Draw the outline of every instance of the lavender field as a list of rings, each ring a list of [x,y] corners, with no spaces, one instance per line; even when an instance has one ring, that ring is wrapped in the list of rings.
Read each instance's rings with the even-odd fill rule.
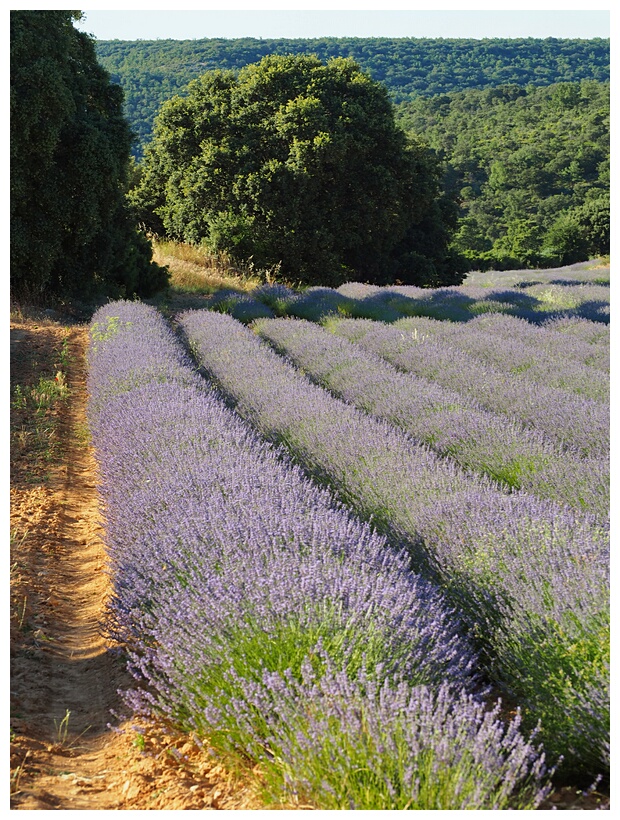
[[[267,797],[277,805],[307,804],[326,809],[530,809],[540,806],[559,782],[583,788],[609,775],[609,291],[601,271],[526,272],[537,281],[508,277],[509,288],[487,281],[436,291],[351,285],[298,291],[267,284],[250,294],[220,293],[205,309],[185,311],[169,322],[153,306],[124,301],[108,304],[93,316],[89,359],[90,427],[100,468],[102,500],[114,588],[109,629],[124,646],[137,686],[124,697],[137,714],[154,712],[194,735],[214,754],[261,769]]]

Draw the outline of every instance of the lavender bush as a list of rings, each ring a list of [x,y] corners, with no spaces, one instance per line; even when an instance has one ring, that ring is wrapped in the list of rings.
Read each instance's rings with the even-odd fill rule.
[[[475,271],[467,273],[466,283],[491,288],[500,286],[517,287],[525,287],[531,284],[542,283],[586,284],[593,283],[600,284],[609,283],[609,266],[590,261],[585,261],[562,267],[539,270],[523,269],[500,271]]]
[[[286,314],[314,321],[318,321],[327,316],[332,315],[350,315],[347,310],[350,300],[332,288],[324,287],[310,287],[297,294],[296,298],[290,301],[287,306]]]
[[[523,493],[504,495],[489,482],[458,469],[453,462],[439,458],[390,425],[373,419],[315,386],[231,317],[197,311],[184,314],[179,320],[201,364],[235,402],[239,412],[270,437],[284,443],[306,468],[327,482],[364,517],[370,517],[394,539],[406,542],[421,567],[432,568],[480,641],[491,673],[525,703],[530,724],[543,712],[547,719],[540,735],[565,752],[571,768],[597,772],[606,765],[603,751],[608,741],[608,719],[604,712],[597,715],[597,734],[587,734],[594,721],[577,728],[585,712],[574,705],[585,698],[584,688],[598,693],[596,703],[606,703],[608,643],[596,624],[608,619],[608,530],[592,517]],[[550,680],[533,653],[515,651],[515,645],[532,646],[531,633],[558,662],[555,679]],[[582,612],[580,600],[588,600],[594,588],[595,619]],[[555,571],[563,563],[580,571],[569,576]],[[456,537],[470,519],[466,540]],[[597,656],[589,652],[594,644],[601,649]],[[548,706],[556,698],[558,708]]]
[[[599,526],[567,508],[557,507],[554,514],[546,502],[520,494],[492,498],[475,492],[468,497],[445,499],[419,524],[442,569],[452,599],[465,611],[484,613],[475,626],[485,633],[485,641],[491,648],[485,657],[496,679],[526,708],[526,712],[539,716],[543,727],[541,735],[549,752],[565,755],[564,771],[573,772],[585,771],[593,776],[609,769],[609,532],[607,526]]]
[[[426,338],[421,342],[419,333],[413,331],[405,333],[402,329],[366,320],[330,320],[327,326],[330,331],[382,357],[399,369],[429,380],[473,399],[492,412],[506,414],[570,447],[578,447],[585,455],[606,456],[610,447],[609,407],[604,403],[576,395],[563,390],[532,382],[515,374],[509,374],[480,360],[474,360],[437,338]]]
[[[422,316],[454,322],[467,322],[481,315],[519,317],[532,323],[539,324],[564,318],[591,320],[599,324],[609,322],[609,272],[571,267],[544,271],[521,271],[474,273],[469,275],[462,286],[432,289],[407,286],[382,287],[349,281],[336,289],[325,287],[313,287],[296,292],[281,285],[266,284],[253,292],[253,298],[260,300],[273,309],[277,316],[292,316],[318,322],[332,316],[341,316],[391,322],[407,316]]]
[[[543,754],[520,736],[518,720],[499,726],[483,718],[483,702],[474,697],[476,657],[460,633],[459,623],[435,587],[410,570],[408,556],[351,515],[326,490],[317,488],[278,450],[259,438],[194,371],[186,355],[156,310],[138,303],[118,302],[101,309],[94,317],[89,357],[90,423],[98,459],[114,590],[111,629],[125,645],[133,674],[145,686],[127,696],[136,709],[154,710],[226,749],[259,761],[272,782],[286,782],[320,806],[329,799],[317,779],[326,764],[324,749],[330,748],[330,767],[324,773],[340,796],[360,808],[396,808],[408,803],[420,808],[535,807],[549,790]],[[375,714],[377,706],[394,717],[392,725],[376,721],[355,741],[356,726],[346,716]],[[387,793],[384,783],[392,747],[400,752],[396,768],[405,766],[406,778],[391,772]],[[452,732],[430,732],[424,722],[431,715]]]
[[[337,288],[338,292],[343,295],[355,300],[362,299],[368,296],[387,291],[387,289],[377,285],[372,285],[359,282],[348,282],[341,285]],[[419,288],[421,293],[423,289]]]
[[[413,334],[414,338],[421,341],[434,338],[451,340],[454,345],[460,340],[479,336],[480,332],[497,340],[500,350],[496,352],[490,344],[484,347],[484,356],[498,356],[498,365],[506,367],[509,353],[518,359],[516,366],[521,372],[538,365],[552,375],[554,367],[571,369],[576,365],[587,365],[589,374],[594,369],[608,374],[610,365],[609,348],[609,326],[579,318],[563,318],[536,325],[521,318],[501,313],[487,313],[462,322],[449,322],[423,315],[410,317],[397,310],[398,298],[391,289],[353,283],[344,287],[346,294],[356,292],[355,288],[372,289],[373,297],[354,301],[339,310],[338,318],[368,318],[391,323]],[[333,317],[324,315],[319,311],[319,318],[324,325],[328,325]],[[358,306],[367,301],[369,309],[365,311]],[[283,308],[277,315],[287,315],[288,311]],[[600,379],[600,374],[593,373],[593,380]],[[515,362],[511,360],[509,367],[515,367]],[[374,306],[369,308],[371,299]],[[608,388],[603,393],[608,396]]]
[[[476,330],[481,330],[496,338],[517,341],[526,353],[552,357],[556,362],[561,356],[571,363],[578,363],[608,374],[610,367],[609,346],[609,326],[583,319],[563,319],[545,323],[541,325],[534,325],[520,318],[496,314],[489,314],[472,320],[466,327]],[[593,342],[607,340],[607,345]],[[564,327],[567,332],[559,331]]]
[[[525,380],[575,393],[608,404],[610,399],[609,374],[571,359],[569,345],[555,351],[545,345],[549,331],[533,326],[538,332],[538,345],[525,345],[521,339],[491,332],[485,332],[477,321],[460,324],[434,321],[434,326],[429,327],[429,319],[420,328],[420,320],[408,318],[394,322],[394,327],[408,334],[415,334],[411,337],[420,343],[431,337],[457,350],[460,357],[466,353],[472,366],[490,366],[507,375],[516,375]]]
[[[265,317],[270,317],[275,315],[271,308],[259,299],[255,298],[254,294],[242,293],[231,290],[221,290],[209,298],[207,304],[210,309],[220,312],[229,314],[240,321],[248,323],[258,318]]]
[[[547,772],[539,751],[519,734],[519,715],[508,729],[498,716],[500,705],[489,711],[480,701],[462,694],[457,698],[447,685],[434,690],[427,686],[410,687],[407,683],[378,685],[361,670],[355,680],[330,669],[319,680],[311,667],[304,668],[302,682],[267,675],[262,685],[256,687],[253,704],[240,704],[240,710],[250,726],[253,711],[274,716],[270,723],[277,728],[268,740],[269,754],[288,762],[266,786],[276,795],[287,794],[291,803],[313,801],[327,809],[456,809],[524,809],[539,805],[548,789],[540,785]],[[250,750],[265,742],[256,738]],[[515,784],[521,787],[515,799]],[[272,697],[275,688],[282,696]]]
[[[297,298],[297,292],[286,286],[278,283],[266,283],[259,286],[253,290],[252,296],[266,305],[273,311],[276,316],[286,315],[290,304]]]
[[[550,320],[544,323],[544,327],[560,333],[565,337],[574,338],[578,338],[592,345],[602,345],[608,348],[610,343],[610,326],[578,318],[566,317]]]
[[[392,312],[396,312],[399,319],[408,316],[425,316],[441,320],[464,322],[473,318],[469,308],[473,301],[463,294],[460,287],[449,287],[434,289],[423,289],[413,286],[395,286],[383,288],[379,291],[369,291],[365,296],[358,284],[355,292],[359,294],[355,299],[351,298],[352,303],[349,310],[349,316],[356,318],[366,318],[389,321],[378,315],[364,315],[367,305],[383,304]],[[344,294],[349,293],[347,283],[339,288],[339,292]]]
[[[587,279],[580,273],[580,279],[559,278],[560,271],[522,271],[495,275],[484,274],[482,278],[470,275],[462,286],[433,289],[422,289],[412,286],[392,286],[383,288],[357,283],[346,283],[338,288],[337,293],[351,300],[347,308],[350,316],[360,318],[373,318],[388,321],[394,320],[365,312],[366,307],[384,305],[386,309],[404,316],[424,316],[457,322],[466,322],[481,314],[504,314],[519,317],[538,324],[561,317],[579,317],[602,323],[609,323],[609,284],[599,284],[600,276]],[[316,315],[302,317],[317,320]],[[525,282],[522,275],[530,277]]]
[[[522,424],[488,412],[467,398],[427,380],[399,372],[379,357],[304,320],[273,319],[255,322],[253,329],[313,380],[347,402],[406,431],[442,455],[449,455],[463,467],[481,471],[502,483],[597,513],[603,519],[607,519],[609,508],[609,469],[605,459],[586,457],[562,448],[543,434],[528,429]],[[439,323],[426,318],[425,323]]]
[[[594,321],[608,323],[610,314],[610,289],[608,285],[592,284],[569,285],[550,283],[536,283],[523,288],[523,292],[536,301],[536,311],[543,313],[557,313],[569,316],[577,316]]]
[[[332,397],[301,374],[241,325],[226,316],[204,311],[188,311],[179,317],[180,324],[200,362],[223,389],[234,398],[239,412],[266,436],[291,448],[314,476],[336,486],[343,500],[351,503],[378,526],[384,525],[410,537],[415,528],[416,511],[447,495],[464,491],[474,486],[484,489],[493,485],[488,479],[466,474],[453,461],[440,459],[426,446],[418,444],[409,436],[383,421],[375,419]]]

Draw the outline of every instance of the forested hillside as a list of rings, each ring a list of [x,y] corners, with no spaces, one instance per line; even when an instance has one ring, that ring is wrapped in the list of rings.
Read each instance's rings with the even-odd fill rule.
[[[125,92],[125,108],[130,124],[139,137],[135,155],[141,156],[144,144],[150,140],[154,118],[162,102],[180,92],[191,80],[211,69],[237,69],[260,60],[267,54],[315,54],[322,62],[337,56],[351,57],[375,80],[385,83],[394,102],[399,103],[423,96],[451,93],[473,88],[482,89],[504,84],[543,86],[559,82],[578,82],[585,79],[609,81],[609,39],[578,40],[558,39],[498,39],[338,38],[261,40],[252,38],[230,40],[224,39],[136,41],[100,41],[96,43],[98,59]]]
[[[444,161],[444,187],[460,201],[460,217],[453,248],[469,260],[469,267],[500,268],[561,265],[609,252],[609,83],[585,81],[578,83],[560,83],[541,88],[507,85],[485,90],[474,89],[430,98],[424,96],[398,107],[398,118],[405,130],[423,139]]]

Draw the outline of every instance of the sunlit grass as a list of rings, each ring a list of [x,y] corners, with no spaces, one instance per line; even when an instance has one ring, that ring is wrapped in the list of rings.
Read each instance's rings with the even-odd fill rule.
[[[170,289],[177,292],[209,295],[223,289],[230,289],[242,292],[249,292],[265,281],[267,274],[257,271],[251,263],[243,265],[235,263],[223,253],[215,255],[198,246],[156,239],[153,243],[153,260],[159,264],[167,266],[171,274]]]
[[[57,429],[59,422],[59,408],[68,400],[71,391],[67,382],[67,371],[70,360],[68,337],[65,331],[64,339],[45,363],[45,375],[38,374],[37,382],[27,379],[12,386],[11,393],[11,410],[10,439],[12,458],[16,461],[22,459],[23,480],[27,483],[37,483],[47,478],[49,468],[61,455]]]

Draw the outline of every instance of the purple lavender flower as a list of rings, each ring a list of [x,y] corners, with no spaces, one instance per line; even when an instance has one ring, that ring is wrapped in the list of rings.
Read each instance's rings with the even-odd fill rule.
[[[284,285],[276,283],[266,283],[259,286],[253,290],[252,296],[266,305],[278,316],[285,315],[290,305],[297,297],[297,293],[290,288]]]
[[[464,284],[458,287],[447,287],[435,289],[423,289],[412,286],[393,286],[384,288],[356,283],[347,283],[339,287],[337,293],[352,300],[347,312],[350,316],[395,321],[388,317],[390,311],[407,316],[424,316],[455,322],[467,322],[476,316],[488,314],[502,314],[516,316],[538,324],[561,318],[582,318],[601,323],[609,323],[609,285],[599,283],[596,276],[589,280],[580,272],[579,279],[557,278],[558,271],[536,272],[536,281],[522,281],[524,275],[531,275],[531,271],[487,273],[477,277],[470,275]],[[316,320],[320,317],[316,315],[289,314]],[[385,308],[384,319],[380,316],[379,305]]]
[[[610,395],[609,373],[591,366],[592,354],[588,364],[572,359],[570,345],[552,347],[549,330],[529,325],[538,336],[528,345],[523,338],[525,334],[485,332],[476,320],[461,324],[436,321],[429,327],[430,319],[420,327],[420,320],[409,318],[395,322],[394,327],[407,333],[415,333],[420,342],[424,342],[424,337],[439,340],[458,351],[458,355],[467,354],[472,366],[478,365],[482,368],[489,365],[508,376],[516,375],[528,381],[576,393],[608,404]],[[506,327],[516,331],[515,324],[511,323]],[[504,320],[513,318],[502,316]],[[523,320],[513,320],[525,324]],[[493,325],[497,332],[497,322]]]
[[[608,348],[610,343],[610,326],[577,317],[561,317],[561,318],[549,320],[543,324],[543,327],[561,334],[565,338],[576,338],[585,342],[590,345],[601,345]]]
[[[455,805],[492,807],[506,802],[517,807],[535,806],[547,788],[543,755],[521,738],[516,721],[507,730],[484,717],[483,702],[474,699],[476,657],[460,633],[460,623],[435,587],[410,570],[409,556],[355,518],[325,490],[314,486],[284,453],[259,438],[193,370],[175,338],[156,311],[141,304],[120,302],[103,307],[94,318],[89,358],[90,422],[101,473],[101,488],[114,591],[111,614],[114,633],[125,644],[134,677],[147,686],[127,695],[137,709],[157,710],[184,727],[215,736],[221,731],[236,750],[248,752],[295,784],[324,764],[321,749],[325,743],[336,753],[350,728],[348,716],[362,712],[401,715],[393,727],[377,725],[379,743],[360,750],[367,766],[379,765],[374,752],[398,744],[400,760],[412,774],[402,781],[391,778],[388,798],[381,789],[368,802],[383,809],[411,799],[419,780],[428,793],[415,798],[420,807],[436,807],[432,784],[449,765],[453,773]],[[356,772],[341,749],[335,770],[341,789]],[[427,714],[451,728],[448,740],[429,730]],[[288,741],[303,724],[303,759]],[[283,737],[281,757],[268,752],[276,737]],[[429,754],[437,763],[429,773],[422,766]],[[381,767],[371,777],[383,779]],[[320,807],[321,793],[312,794]]]
[[[275,316],[274,312],[269,306],[259,299],[255,298],[254,294],[242,293],[231,290],[222,290],[207,299],[207,306],[212,310],[229,314],[240,321],[248,323],[258,318]]]
[[[342,399],[404,430],[442,455],[449,455],[464,468],[479,470],[505,484],[593,511],[606,520],[609,510],[609,468],[603,456],[585,457],[578,452],[562,448],[552,439],[513,420],[488,412],[464,395],[408,373],[401,373],[373,353],[332,334],[315,324],[303,320],[276,319],[256,322],[253,328],[298,368]],[[424,319],[419,333],[424,333],[428,324],[442,324],[432,319]]]
[[[608,531],[595,518],[523,493],[503,494],[491,483],[457,468],[452,461],[438,458],[390,425],[369,417],[318,388],[231,318],[200,311],[186,313],[179,320],[202,365],[236,403],[238,411],[271,438],[283,442],[300,463],[335,489],[362,517],[371,518],[395,541],[404,540],[421,566],[431,566],[483,645],[489,669],[525,701],[530,724],[542,711],[548,719],[541,735],[568,752],[573,767],[605,766],[599,755],[606,735],[580,738],[579,711],[572,709],[581,688],[579,673],[572,673],[574,657],[586,680],[603,693],[609,682],[604,666],[610,645],[602,638],[608,614]],[[542,636],[565,684],[562,688],[539,674],[542,667],[532,651],[516,653],[515,645],[532,646],[532,634],[539,643]],[[558,571],[562,564],[579,571],[567,574]],[[594,658],[587,647],[598,644],[600,650]],[[582,608],[591,597],[594,610]],[[597,725],[608,726],[604,713]]]
[[[436,383],[472,399],[492,412],[514,417],[533,429],[537,429],[569,446],[580,448],[586,454],[607,454],[609,450],[609,407],[604,403],[569,393],[564,390],[529,381],[517,375],[505,373],[480,359],[476,360],[437,338],[421,338],[420,334],[366,320],[343,319],[330,321],[329,330],[382,357],[399,369]]]
[[[552,774],[539,747],[521,737],[519,715],[507,725],[499,719],[499,705],[488,711],[482,702],[464,694],[457,694],[447,685],[434,689],[424,686],[412,687],[407,682],[378,684],[361,669],[355,680],[327,666],[326,672],[319,678],[311,666],[305,667],[302,682],[267,673],[246,702],[240,703],[236,718],[251,738],[247,751],[269,764],[272,759],[287,761],[277,778],[267,782],[275,798],[311,802],[328,809],[519,809],[536,808],[549,793],[548,779]],[[268,716],[272,731],[267,740],[252,732],[253,715],[258,712]]]

